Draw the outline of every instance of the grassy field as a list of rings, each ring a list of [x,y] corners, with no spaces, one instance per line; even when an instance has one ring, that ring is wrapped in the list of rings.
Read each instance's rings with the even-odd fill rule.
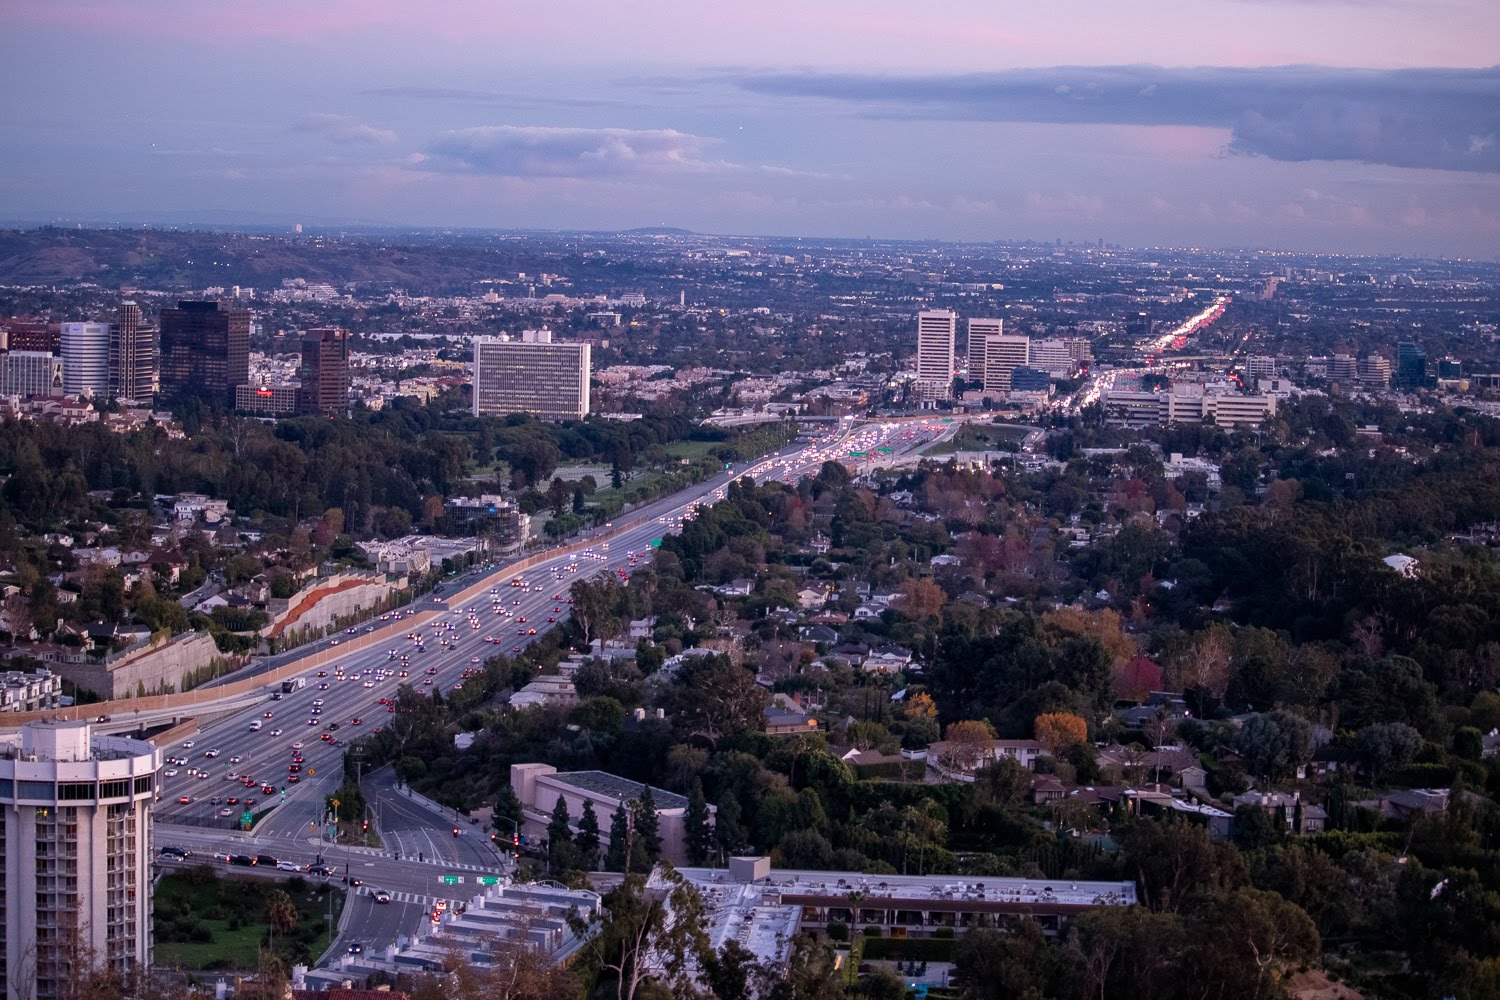
[[[998,427],[986,424],[968,423],[961,428],[952,439],[942,442],[927,449],[925,454],[932,455],[952,454],[957,451],[975,451],[1012,450],[1030,431],[1013,427]]]
[[[269,942],[269,928],[265,920],[267,903],[274,891],[286,891],[299,911],[295,929],[275,941],[275,951],[290,963],[312,963],[328,947],[328,894],[332,894],[335,926],[344,903],[344,893],[315,880],[292,878],[284,882],[258,878],[226,878],[210,865],[164,875],[155,892],[156,961],[159,965],[190,970],[254,970],[259,964],[259,950]]]

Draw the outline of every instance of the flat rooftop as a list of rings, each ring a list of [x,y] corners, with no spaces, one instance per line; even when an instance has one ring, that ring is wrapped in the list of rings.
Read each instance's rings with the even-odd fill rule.
[[[943,909],[960,908],[965,904],[1049,904],[1059,906],[1135,905],[1137,899],[1133,881],[1089,881],[1062,879],[982,878],[947,875],[910,876],[773,869],[768,877],[753,884],[777,894],[783,903],[808,897],[845,901],[851,893],[862,893],[865,907],[877,901],[896,900],[930,901],[944,904]],[[736,885],[726,869],[683,868],[681,874],[700,888],[715,884]]]
[[[540,777],[554,779],[583,790],[625,801],[639,798],[647,786],[610,773],[596,770],[570,772],[560,772]],[[686,809],[688,802],[685,796],[650,785],[653,799],[658,810],[673,809]]]

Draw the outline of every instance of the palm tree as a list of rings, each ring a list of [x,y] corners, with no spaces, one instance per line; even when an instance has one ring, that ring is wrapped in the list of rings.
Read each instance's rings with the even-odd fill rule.
[[[274,943],[277,933],[284,937],[297,927],[300,916],[297,906],[285,891],[278,889],[271,893],[267,900],[265,912],[265,919],[271,931],[271,945],[274,953]]]

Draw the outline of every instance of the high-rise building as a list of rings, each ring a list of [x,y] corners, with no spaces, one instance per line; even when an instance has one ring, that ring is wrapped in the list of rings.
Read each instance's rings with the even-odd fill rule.
[[[1327,374],[1330,381],[1338,384],[1345,389],[1351,388],[1358,373],[1358,364],[1353,356],[1345,354],[1334,354],[1329,358],[1327,366]]]
[[[1397,361],[1394,379],[1394,386],[1399,389],[1411,390],[1425,387],[1428,383],[1426,352],[1416,343],[1409,341],[1400,341],[1398,345]]]
[[[985,360],[986,338],[1003,334],[1003,318],[977,318],[967,320],[967,370],[969,379],[982,381],[985,370]]]
[[[60,350],[60,324],[34,321],[11,320],[4,323],[7,330],[7,334],[5,347],[9,350],[57,354]]]
[[[5,1000],[45,1000],[63,996],[85,960],[126,973],[149,967],[153,954],[151,812],[162,752],[150,743],[127,738],[93,734],[87,722],[43,723],[24,724],[19,734],[0,736],[0,855],[5,869],[0,895],[5,927],[0,933],[0,985]]]
[[[109,391],[110,325],[105,323],[87,322],[66,322],[61,324],[60,337],[64,376],[64,390],[67,395],[104,398]]]
[[[1392,379],[1391,363],[1385,358],[1375,354],[1359,359],[1357,366],[1357,381],[1360,387],[1369,391],[1373,391],[1390,387]]]
[[[951,393],[954,372],[957,317],[951,310],[925,310],[918,313],[916,373],[917,379],[915,388],[919,397],[926,399],[947,398]]]
[[[250,316],[248,311],[215,301],[179,301],[177,308],[162,309],[160,335],[160,392],[168,400],[195,397],[233,407],[235,386],[248,383],[248,364]]]
[[[1009,335],[999,334],[987,338],[984,378],[984,390],[987,394],[1009,392],[1011,388],[1011,373],[1015,368],[1029,364],[1029,337],[1022,335]]]
[[[301,412],[334,415],[348,411],[350,382],[349,371],[349,330],[330,326],[307,331],[302,341],[301,388]]]
[[[547,420],[574,420],[586,417],[590,409],[591,345],[587,343],[555,343],[549,330],[523,332],[519,341],[482,336],[474,339],[473,414],[478,415],[525,413]]]
[[[141,308],[133,299],[126,298],[121,302],[116,321],[111,330],[109,365],[111,393],[117,397],[148,404],[157,392],[157,332],[144,324]]]
[[[11,351],[0,356],[0,396],[36,397],[64,395],[64,364],[62,359],[50,353],[29,351]]]

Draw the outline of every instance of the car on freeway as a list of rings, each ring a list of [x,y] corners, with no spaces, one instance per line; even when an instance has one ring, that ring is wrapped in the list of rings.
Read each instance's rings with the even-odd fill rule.
[[[364,945],[359,942],[351,942],[347,947],[347,953],[351,955],[358,955],[364,953]]]
[[[301,741],[297,741],[291,744],[291,749],[296,750],[301,750],[304,745]]]
[[[270,731],[270,736],[278,736],[283,734],[283,730],[278,728]]]
[[[235,764],[240,763],[243,759],[241,755],[230,756],[228,763]]]
[[[210,759],[219,757],[221,752],[217,749],[211,749],[204,752],[203,756]]]
[[[327,877],[332,875],[333,871],[331,867],[327,865],[319,863],[315,863],[308,866],[307,870],[307,874]]]
[[[191,740],[187,740],[189,741],[184,741],[181,745],[183,749],[193,749],[195,745],[195,741]]]
[[[300,873],[305,872],[305,866],[292,861],[279,861],[275,867],[279,870]]]
[[[193,800],[191,796],[187,795],[183,795],[178,798],[179,804],[185,804],[183,805],[191,804]]]
[[[229,817],[233,815],[233,810],[230,808],[224,808],[219,810],[218,815],[225,818]]]
[[[167,777],[175,777],[180,772],[175,768],[169,768],[164,771],[164,775]]]

